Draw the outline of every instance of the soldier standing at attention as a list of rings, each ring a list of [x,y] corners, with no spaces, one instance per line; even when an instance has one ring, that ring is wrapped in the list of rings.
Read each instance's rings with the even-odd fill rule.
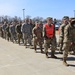
[[[46,56],[48,59],[48,49],[51,44],[51,58],[58,58],[54,55],[56,47],[55,32],[55,27],[53,23],[53,19],[50,17],[48,17],[47,20],[47,24],[44,25],[43,31],[44,35],[43,34],[44,38],[44,47]]]
[[[34,27],[32,32],[33,36],[33,40],[35,52],[36,50],[37,43],[39,43],[40,49],[41,49],[41,53],[43,53],[42,46],[42,38],[43,40],[42,33],[42,29],[40,28],[38,23],[36,21],[35,27]]]

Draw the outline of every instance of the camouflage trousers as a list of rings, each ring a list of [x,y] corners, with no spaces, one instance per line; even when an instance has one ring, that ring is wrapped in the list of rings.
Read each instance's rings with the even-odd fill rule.
[[[70,52],[71,46],[71,42],[66,42],[68,43],[64,43],[63,46],[63,51],[64,49],[63,54],[63,58],[67,59],[68,55],[69,50]],[[73,46],[74,51],[75,53],[75,46]]]
[[[3,31],[0,31],[0,37],[4,38],[3,37]]]
[[[51,51],[55,52],[56,46],[56,42],[55,38],[51,38],[53,39],[48,39],[44,40],[44,46],[45,52],[48,52],[48,48],[50,47],[51,44]]]
[[[3,31],[3,38],[6,39],[6,31]]]
[[[23,33],[24,45],[27,45],[27,41],[31,46],[32,44],[32,35],[25,33]]]
[[[15,39],[15,43],[17,39],[16,33],[11,33],[11,40],[13,43]]]
[[[61,52],[63,47],[63,40],[61,40],[61,44],[59,41],[59,52]]]
[[[20,44],[20,40],[22,40],[23,44],[24,42],[22,34],[18,33],[17,32],[18,44]]]
[[[9,32],[6,32],[6,38],[8,41],[11,40],[11,36]]]
[[[35,37],[34,39],[33,37],[33,43],[35,51],[37,46],[39,44],[41,51],[42,49],[42,39],[40,38]]]

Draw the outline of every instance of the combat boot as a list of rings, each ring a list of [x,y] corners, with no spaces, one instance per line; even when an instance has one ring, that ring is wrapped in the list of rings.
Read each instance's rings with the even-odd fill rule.
[[[66,59],[63,59],[63,63],[65,66],[69,66],[69,64],[67,64]]]
[[[51,58],[56,58],[54,59],[58,58],[54,55],[55,51],[51,51]]]

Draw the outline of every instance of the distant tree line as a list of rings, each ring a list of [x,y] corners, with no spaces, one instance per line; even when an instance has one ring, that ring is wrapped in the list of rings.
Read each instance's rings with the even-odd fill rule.
[[[12,21],[16,22],[21,21],[23,20],[21,18],[17,16],[12,17],[5,15],[7,16],[0,16],[0,22],[4,22],[5,21],[11,23]],[[31,19],[35,22],[36,21],[43,21],[45,24],[46,21],[47,20],[42,17],[36,16],[38,17],[30,18],[32,17],[28,15],[24,18],[27,19]],[[55,19],[53,20],[56,22],[61,22],[61,20]]]

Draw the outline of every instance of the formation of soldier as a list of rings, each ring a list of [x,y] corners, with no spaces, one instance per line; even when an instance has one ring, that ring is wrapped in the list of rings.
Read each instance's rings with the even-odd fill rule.
[[[50,48],[51,52],[51,58],[57,58],[57,56],[55,56],[55,52],[57,49],[57,41],[56,36],[55,23],[53,22],[53,18],[49,17],[47,19],[47,23],[43,25],[42,21],[38,22],[35,22],[35,23],[30,19],[26,19],[25,22],[20,21],[16,23],[15,22],[9,23],[5,22],[2,24],[0,24],[0,36],[4,39],[5,39],[14,43],[18,43],[20,45],[21,43],[24,44],[25,48],[28,48],[29,45],[29,48],[34,48],[35,52],[37,52],[37,44],[40,47],[41,53],[45,53],[45,54],[47,58],[49,57],[49,53],[48,51]],[[62,54],[63,54],[63,63],[65,66],[69,66],[69,63],[68,65],[66,61],[67,59],[68,54],[72,49],[73,51],[74,56],[75,54],[75,18],[69,18],[68,16],[64,16],[62,20],[62,23],[59,28],[59,53]]]

